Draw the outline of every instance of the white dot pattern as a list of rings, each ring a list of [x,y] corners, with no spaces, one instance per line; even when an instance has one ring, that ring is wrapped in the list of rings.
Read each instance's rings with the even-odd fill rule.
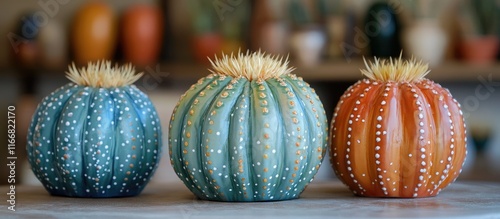
[[[56,195],[83,197],[106,197],[131,196],[139,194],[145,186],[156,169],[160,157],[161,141],[161,128],[157,113],[148,97],[133,85],[117,88],[99,88],[79,86],[71,83],[55,91],[42,100],[35,113],[28,134],[28,142],[27,146],[29,161],[36,176],[50,193]]]
[[[458,102],[451,95],[448,90],[429,80],[425,79],[415,83],[401,82],[387,82],[381,83],[365,79],[358,82],[350,87],[341,98],[335,110],[333,120],[330,127],[332,143],[330,152],[332,165],[337,175],[356,195],[382,197],[416,197],[435,196],[444,188],[456,179],[461,170],[466,153],[465,125]]]

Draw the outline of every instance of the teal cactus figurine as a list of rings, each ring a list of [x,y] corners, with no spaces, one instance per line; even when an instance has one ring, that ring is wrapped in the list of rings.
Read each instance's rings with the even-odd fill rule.
[[[113,67],[110,62],[97,62],[79,70],[73,65],[67,76],[72,82],[58,89],[42,100],[34,114],[27,138],[27,149],[29,162],[35,175],[42,183],[48,192],[53,195],[80,197],[121,197],[138,195],[144,188],[153,174],[159,162],[161,145],[161,130],[160,123],[156,110],[147,96],[131,83],[140,78],[142,74],[135,74],[134,70],[131,65]]]
[[[178,176],[195,195],[202,199],[220,201],[263,201],[284,200],[297,198],[314,176],[322,163],[326,151],[328,127],[323,106],[315,92],[302,78],[290,73],[293,69],[287,67],[288,61],[258,52],[252,54],[248,53],[234,56],[222,55],[221,59],[216,58],[212,63],[213,67],[211,74],[201,79],[188,90],[181,98],[173,112],[169,128],[169,152],[172,165]]]

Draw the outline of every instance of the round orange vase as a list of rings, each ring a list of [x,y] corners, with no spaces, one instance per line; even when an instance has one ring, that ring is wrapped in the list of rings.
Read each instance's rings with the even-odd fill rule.
[[[490,35],[492,36],[476,37],[466,38],[462,43],[461,47],[462,53],[463,58],[468,62],[475,64],[490,64],[494,62],[499,49],[500,41],[496,36]]]
[[[80,64],[84,64],[91,61],[106,60],[112,59],[116,46],[116,23],[113,11],[110,7],[103,3],[98,2],[94,2],[83,6],[76,14],[72,27],[72,37],[71,41],[74,54],[75,61]]]
[[[145,5],[138,5],[130,8],[124,13],[122,24],[122,31],[123,49],[125,60],[139,66],[146,66],[156,62],[160,53],[163,33],[163,16],[161,10],[156,7]]]
[[[371,63],[363,73],[369,78],[359,81],[350,87],[341,98],[335,110],[330,132],[331,142],[331,162],[336,174],[349,188],[355,195],[374,197],[422,197],[435,196],[459,176],[466,154],[466,132],[460,104],[453,98],[447,89],[432,81],[424,78],[427,71],[427,65],[413,61],[403,61],[401,59],[388,62],[376,60],[376,63]]]

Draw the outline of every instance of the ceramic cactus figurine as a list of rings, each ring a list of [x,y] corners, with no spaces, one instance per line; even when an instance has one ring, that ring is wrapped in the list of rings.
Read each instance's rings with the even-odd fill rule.
[[[55,195],[81,197],[110,197],[133,196],[139,194],[148,182],[159,162],[161,143],[161,131],[160,122],[155,109],[149,98],[131,83],[140,78],[141,74],[135,74],[134,70],[131,65],[113,67],[110,62],[97,62],[79,70],[74,65],[69,70],[67,76],[72,82],[58,89],[42,100],[34,114],[27,138],[28,142],[27,147],[29,161],[36,176],[42,183],[49,193]]]
[[[322,162],[327,144],[327,122],[322,104],[312,88],[300,78],[291,73],[292,68],[287,67],[288,61],[258,52],[252,54],[248,53],[235,56],[223,55],[221,59],[214,59],[212,73],[201,79],[183,95],[175,108],[171,118],[169,134],[169,148],[171,162],[177,175],[194,194],[202,199],[222,201],[267,201],[292,199],[297,198],[314,176]]]
[[[427,65],[414,60],[404,61],[400,59],[382,60],[375,59],[375,63],[370,63],[362,72],[367,78],[359,81],[348,89],[341,98],[336,108],[330,130],[331,136],[331,161],[336,174],[356,195],[376,197],[422,197],[435,196],[459,176],[466,154],[466,132],[460,104],[452,97],[449,91],[433,81],[423,78],[428,72]]]

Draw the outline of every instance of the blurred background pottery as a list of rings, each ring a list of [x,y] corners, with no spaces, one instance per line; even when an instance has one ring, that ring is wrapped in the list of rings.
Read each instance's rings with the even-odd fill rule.
[[[115,51],[117,38],[117,27],[115,15],[112,9],[107,4],[100,2],[91,2],[82,7],[75,16],[72,26],[72,36],[71,40],[75,61],[79,64],[85,64],[90,61],[107,60],[112,59]]]
[[[364,29],[363,29],[369,40],[369,47],[371,56],[384,57],[396,57],[400,55],[402,49],[400,41],[401,35],[401,29],[399,20],[393,8],[389,3],[381,2],[376,2],[368,10],[365,20]]]
[[[445,52],[447,45],[447,38],[446,34],[438,24],[433,20],[420,20],[403,32],[403,44],[405,48],[405,53],[414,55],[413,56],[418,59],[422,59],[424,62],[428,62],[432,66],[436,66],[441,63],[444,58]]]
[[[444,13],[448,6],[446,1],[419,0],[417,1],[406,2],[410,11],[414,18],[408,26],[403,29],[402,38],[405,53],[430,64],[430,66],[436,66],[444,60],[448,47],[450,41],[444,26],[440,21],[440,15]]]
[[[466,61],[477,64],[488,64],[492,63],[495,59],[498,52],[499,40],[496,36],[491,35],[489,36],[474,37],[466,38],[462,43],[461,48],[462,56]]]
[[[326,44],[326,35],[322,24],[324,23],[326,11],[322,8],[327,6],[325,6],[323,1],[316,2],[296,0],[291,0],[289,7],[289,15],[292,22],[292,26],[293,30],[289,38],[290,44],[290,48],[293,58],[301,65],[309,67],[318,64],[322,57]]]
[[[39,42],[37,42],[38,37],[40,32],[40,28],[38,26],[33,13],[29,12],[20,17],[20,22],[16,23],[15,31],[11,33],[13,37],[11,43],[12,48],[11,53],[12,61],[18,66],[23,69],[31,69],[38,65],[40,60],[40,49]]]
[[[464,0],[460,6],[460,27],[464,37],[462,42],[460,45],[461,56],[465,61],[476,64],[490,64],[495,60],[498,53],[499,39],[496,34],[499,29],[500,21],[500,4],[492,0],[477,1],[471,0]]]
[[[135,5],[126,10],[122,19],[122,29],[121,34],[125,61],[130,62],[137,66],[142,67],[153,64],[153,63],[157,62],[161,50],[164,24],[162,11],[158,7],[147,5]]]
[[[216,53],[220,53],[222,49],[224,39],[222,33],[220,33],[220,27],[217,16],[214,10],[205,10],[206,8],[213,7],[212,3],[203,1],[190,0],[188,5],[190,8],[192,13],[191,16],[191,25],[192,30],[191,43],[191,48],[193,57],[196,62],[207,65],[209,62],[208,57],[212,58]]]
[[[290,38],[290,44],[292,51],[293,55],[299,63],[300,65],[307,66],[312,66],[319,63],[322,53],[324,47],[326,42],[326,38],[324,32],[320,29],[316,27],[312,27],[299,30],[293,33]]]

